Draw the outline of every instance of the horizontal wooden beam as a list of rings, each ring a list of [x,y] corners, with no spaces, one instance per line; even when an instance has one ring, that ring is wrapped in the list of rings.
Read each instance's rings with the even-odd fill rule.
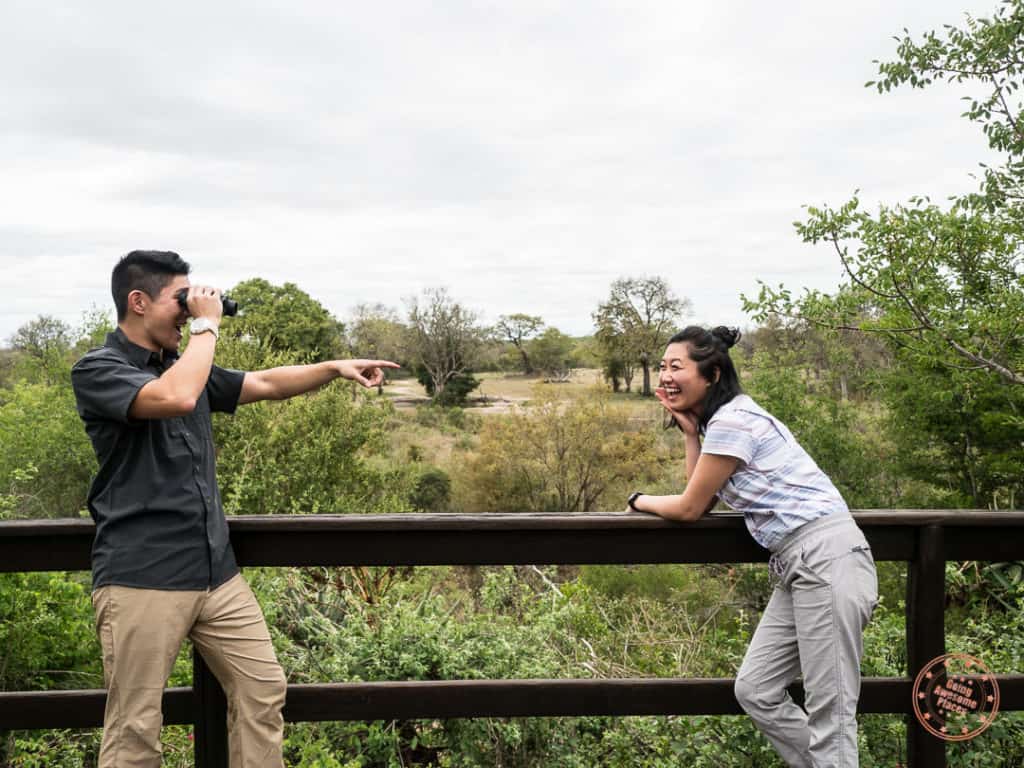
[[[497,717],[688,715],[737,715],[742,713],[734,698],[732,678],[656,678],[603,680],[517,680],[423,681],[289,685],[284,715],[288,722]],[[104,690],[13,692],[0,693],[0,730],[32,730],[58,728],[92,728],[101,727],[106,695]],[[912,713],[910,678],[864,678],[858,711],[862,713]],[[192,724],[197,714],[192,688],[173,688],[165,692],[163,702],[165,724]],[[1024,710],[1024,675],[998,675],[1002,711]],[[793,694],[799,699],[803,691],[794,685]]]
[[[82,729],[102,727],[107,691],[100,689],[85,690],[26,692],[0,692],[0,730],[34,730],[58,728],[77,728]],[[162,705],[165,725],[191,724],[197,715],[192,687],[165,689]]]
[[[239,563],[248,566],[434,565],[710,563],[766,561],[768,553],[750,538],[740,514],[715,512],[694,523],[673,523],[650,515],[631,513],[557,515],[497,514],[443,514],[252,516],[228,518],[232,540]],[[956,527],[945,539],[943,557],[952,560],[1024,560],[1024,512],[870,510],[853,513],[872,546],[876,560],[913,560],[916,556],[916,529],[928,524]],[[88,570],[94,530],[91,519],[0,521],[0,571]]]

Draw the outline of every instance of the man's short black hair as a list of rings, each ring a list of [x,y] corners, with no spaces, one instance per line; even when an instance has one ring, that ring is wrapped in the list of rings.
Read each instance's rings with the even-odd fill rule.
[[[122,321],[127,313],[127,302],[129,293],[134,290],[141,290],[152,298],[156,298],[164,287],[177,275],[188,275],[191,267],[176,252],[148,250],[133,250],[121,258],[113,269],[111,281],[111,290],[117,313],[118,322]]]

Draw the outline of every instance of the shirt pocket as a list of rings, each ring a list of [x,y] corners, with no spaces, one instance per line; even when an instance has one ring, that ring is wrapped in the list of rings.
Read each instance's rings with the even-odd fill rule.
[[[194,453],[194,446],[189,442],[187,422],[183,417],[173,417],[155,422],[164,433],[162,443],[168,459],[175,460],[190,460]]]

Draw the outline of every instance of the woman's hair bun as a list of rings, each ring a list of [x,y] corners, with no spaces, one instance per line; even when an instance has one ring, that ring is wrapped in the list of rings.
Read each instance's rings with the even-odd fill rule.
[[[711,335],[723,342],[726,348],[731,348],[739,341],[741,334],[738,328],[731,328],[723,326],[718,326],[711,330]]]

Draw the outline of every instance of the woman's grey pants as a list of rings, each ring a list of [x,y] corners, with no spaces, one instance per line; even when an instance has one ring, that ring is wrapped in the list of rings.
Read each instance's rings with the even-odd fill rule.
[[[860,667],[864,630],[879,599],[875,564],[864,535],[849,514],[832,515],[806,523],[787,537],[770,560],[778,582],[737,674],[734,694],[741,705],[789,766],[800,768],[857,768],[858,762],[856,712],[860,689]],[[786,689],[802,673],[806,712],[793,701]]]

